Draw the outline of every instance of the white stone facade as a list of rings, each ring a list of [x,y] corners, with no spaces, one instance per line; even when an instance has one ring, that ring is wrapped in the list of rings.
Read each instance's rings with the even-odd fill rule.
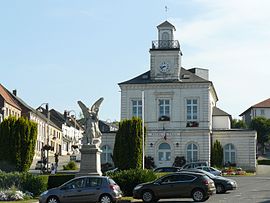
[[[121,90],[121,119],[130,119],[134,116],[142,117],[142,112],[144,109],[144,121],[146,129],[145,151],[147,156],[153,157],[157,167],[164,166],[171,166],[177,156],[184,156],[187,161],[208,161],[210,164],[211,143],[216,140],[220,140],[224,146],[228,148],[225,159],[223,160],[235,160],[237,165],[249,170],[255,170],[256,148],[256,132],[252,131],[230,131],[230,125],[231,119],[230,115],[215,107],[218,99],[215,89],[211,81],[208,80],[208,70],[195,68],[187,70],[181,67],[181,59],[182,53],[178,41],[173,40],[173,32],[176,28],[167,21],[158,26],[159,34],[158,42],[154,41],[150,53],[150,71],[125,82],[119,83]],[[169,38],[168,42],[164,43],[163,37],[167,35]],[[246,148],[239,143],[248,143]],[[236,158],[232,150],[236,150]],[[233,145],[225,145],[230,142]]]

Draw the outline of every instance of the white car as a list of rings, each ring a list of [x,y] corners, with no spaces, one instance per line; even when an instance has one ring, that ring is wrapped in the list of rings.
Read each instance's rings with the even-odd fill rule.
[[[42,160],[38,160],[36,163],[35,170],[41,170],[44,169],[42,168],[47,169],[47,165],[44,165],[43,161]],[[48,166],[48,170],[51,170],[51,164],[49,161]]]
[[[208,172],[212,174],[217,176],[221,176],[222,172],[219,170],[213,167],[205,166],[199,166],[195,168],[200,169]]]

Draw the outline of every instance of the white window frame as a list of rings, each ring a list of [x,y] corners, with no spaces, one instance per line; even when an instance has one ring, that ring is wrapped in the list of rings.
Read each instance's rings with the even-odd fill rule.
[[[142,118],[142,100],[140,99],[133,99],[131,100],[132,106],[132,117],[137,117]]]
[[[105,162],[102,162],[102,164],[107,163],[112,163],[112,158],[111,157],[112,153],[112,149],[109,145],[105,145],[101,147],[102,151],[102,155],[105,155]]]
[[[197,98],[187,98],[186,101],[186,117],[187,121],[198,121],[199,117],[199,99]],[[189,111],[188,107],[190,107],[190,113]],[[190,104],[187,102],[190,101]],[[193,102],[196,101],[196,104]],[[196,111],[195,109],[196,106]]]
[[[167,98],[162,98],[158,99],[158,112],[159,118],[163,116],[166,116],[170,118],[171,116],[170,117],[171,111],[171,100]],[[169,103],[167,104],[166,105],[166,100]],[[168,107],[168,110],[165,109]]]
[[[235,146],[231,143],[229,143],[225,145],[224,148],[224,162],[225,164],[229,162],[232,163],[236,163],[236,150]],[[226,153],[228,153],[228,159],[226,159]],[[233,156],[234,160],[233,162],[232,158]]]
[[[187,161],[190,162],[194,162],[198,161],[198,145],[194,143],[190,143],[188,144],[186,150],[187,148]],[[190,158],[189,156],[189,151],[191,154]],[[196,152],[196,159],[194,159],[195,155]],[[191,149],[189,149],[189,146],[191,146]],[[194,147],[195,145],[196,147],[196,148]]]

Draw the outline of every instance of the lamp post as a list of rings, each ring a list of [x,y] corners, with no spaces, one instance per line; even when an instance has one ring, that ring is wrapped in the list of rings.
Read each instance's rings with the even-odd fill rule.
[[[142,157],[143,155],[142,159],[143,163],[142,162],[143,171],[145,167],[145,162],[144,164],[145,160],[144,161],[145,157],[144,159],[145,156],[145,148],[144,144],[145,146],[144,141],[145,143],[144,134],[144,91],[142,91]]]
[[[49,103],[43,103],[36,109],[40,110],[43,105],[45,104],[45,107],[47,116],[46,123],[47,127],[46,134],[47,144],[44,146],[43,146],[42,150],[46,150],[47,152],[47,154],[46,169],[48,173],[49,154],[49,150],[52,150],[52,146],[50,146],[49,141],[49,126],[50,116],[49,107]]]
[[[76,134],[77,125],[76,116],[76,112],[73,110],[65,110],[64,115],[66,119],[68,115],[70,118],[74,123],[74,132],[73,130],[74,134],[74,139],[76,143],[72,143],[74,144],[72,146],[75,150],[74,146],[75,148],[75,144],[77,144],[78,141],[77,140],[75,136]],[[74,114],[74,116],[70,115],[71,112],[75,113]]]

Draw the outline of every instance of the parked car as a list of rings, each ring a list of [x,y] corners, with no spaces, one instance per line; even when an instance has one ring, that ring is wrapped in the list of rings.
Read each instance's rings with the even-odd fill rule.
[[[208,172],[212,174],[217,176],[221,176],[222,175],[222,171],[219,170],[213,167],[205,166],[200,166],[195,168],[200,169]]]
[[[177,172],[181,170],[181,168],[177,167],[160,167],[156,168],[152,171],[157,172]]]
[[[196,162],[186,163],[182,168],[182,169],[195,168],[201,166],[209,166],[209,163],[206,161],[199,161],[201,162]]]
[[[216,189],[213,181],[209,177],[201,173],[187,172],[180,173],[172,173],[164,176],[152,182],[140,184],[135,187],[133,191],[133,197],[137,199],[142,199],[145,203],[155,202],[163,198],[188,198],[192,197],[194,201],[198,202],[202,201],[206,201],[212,194],[216,193]]]
[[[35,170],[43,170],[47,169],[47,164],[44,164],[42,160],[38,160],[36,163],[35,168]],[[52,165],[49,161],[48,165],[48,169],[50,172],[51,168],[51,164]]]
[[[72,202],[76,203],[85,202],[89,202],[110,203],[115,202],[122,197],[122,193],[119,186],[110,178],[106,176],[81,176],[83,177],[78,177],[71,180],[58,187],[50,189],[42,193],[39,198],[39,203],[59,203]]]
[[[219,176],[216,176],[206,171],[198,169],[188,169],[186,170],[180,170],[183,172],[190,171],[204,174],[208,176],[208,177],[214,181],[216,189],[217,194],[224,193],[229,190],[235,190],[237,188],[237,184],[236,181],[231,179]]]

